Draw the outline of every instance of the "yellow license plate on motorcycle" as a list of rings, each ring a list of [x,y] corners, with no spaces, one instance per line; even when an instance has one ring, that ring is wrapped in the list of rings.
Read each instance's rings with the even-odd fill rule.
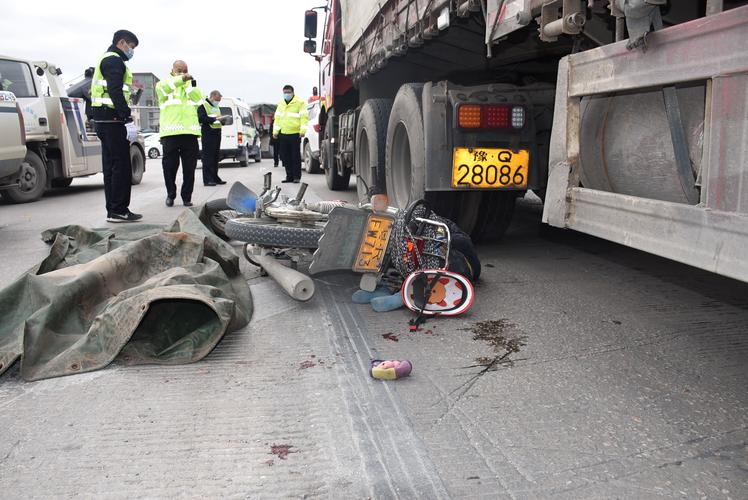
[[[525,150],[514,151],[507,149],[485,148],[454,148],[453,153],[452,187],[459,188],[500,189],[523,189],[527,187],[528,177],[529,151]]]
[[[393,222],[391,218],[370,214],[367,220],[366,227],[366,231],[360,244],[353,270],[357,272],[375,272],[379,270],[384,260],[389,240]]]

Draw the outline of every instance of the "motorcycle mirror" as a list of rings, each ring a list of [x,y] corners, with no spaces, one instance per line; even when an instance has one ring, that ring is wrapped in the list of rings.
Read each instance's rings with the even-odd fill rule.
[[[257,196],[255,193],[240,182],[235,182],[232,186],[228,194],[226,202],[229,207],[243,214],[250,215],[254,215],[257,204]]]

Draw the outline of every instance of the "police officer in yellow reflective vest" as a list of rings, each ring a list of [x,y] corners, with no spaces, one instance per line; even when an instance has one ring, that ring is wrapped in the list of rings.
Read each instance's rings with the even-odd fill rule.
[[[203,182],[205,186],[214,186],[218,184],[227,184],[218,175],[218,166],[220,151],[222,128],[223,121],[225,117],[220,114],[220,103],[222,96],[218,90],[213,90],[203,102],[202,106],[198,107],[198,120],[201,125],[202,143],[201,157],[202,161],[202,170]]]
[[[181,157],[182,165],[182,185],[180,193],[184,206],[192,206],[191,198],[194,186],[194,176],[199,150],[198,141],[201,131],[197,115],[197,108],[202,105],[203,99],[202,93],[189,73],[187,64],[181,60],[177,60],[173,64],[170,76],[159,81],[156,88],[160,111],[160,124],[159,133],[163,149],[162,165],[167,193],[166,206],[173,206],[176,195],[176,177]]]
[[[278,104],[274,115],[273,136],[277,142],[286,173],[286,179],[281,182],[300,182],[301,176],[301,161],[300,148],[301,138],[305,135],[308,118],[306,103],[294,95],[294,88],[290,85],[284,85],[283,90],[283,98]]]
[[[130,155],[130,142],[137,138],[137,130],[132,119],[129,104],[132,81],[132,74],[124,62],[133,58],[135,48],[138,44],[138,39],[131,31],[120,30],[114,33],[112,44],[96,65],[91,84],[91,96],[92,114],[97,135],[102,142],[102,165],[107,215],[107,222],[133,222],[141,219],[142,215],[133,213],[129,210],[132,174]]]

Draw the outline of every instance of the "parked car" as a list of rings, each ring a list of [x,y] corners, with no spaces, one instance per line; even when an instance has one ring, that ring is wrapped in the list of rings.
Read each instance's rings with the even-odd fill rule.
[[[320,128],[319,121],[320,104],[318,99],[307,105],[308,116],[307,131],[301,143],[301,156],[303,161],[304,169],[309,173],[321,173],[320,162],[319,137]]]
[[[222,128],[222,136],[219,160],[231,158],[239,162],[241,166],[246,166],[251,158],[256,162],[261,162],[261,155],[260,138],[254,118],[249,105],[239,98],[223,97],[221,101],[220,114],[230,117],[224,124]]]
[[[163,153],[162,145],[160,141],[160,135],[157,133],[149,133],[147,134],[143,134],[146,153],[148,158],[155,159],[161,157]]]

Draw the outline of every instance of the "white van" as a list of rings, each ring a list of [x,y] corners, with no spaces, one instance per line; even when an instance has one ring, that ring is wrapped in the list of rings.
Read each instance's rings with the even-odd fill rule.
[[[219,160],[230,158],[239,162],[241,166],[246,166],[251,158],[256,162],[261,162],[260,139],[255,122],[248,104],[239,98],[222,97],[220,107],[220,114],[231,117],[224,124],[222,128],[222,136]]]

